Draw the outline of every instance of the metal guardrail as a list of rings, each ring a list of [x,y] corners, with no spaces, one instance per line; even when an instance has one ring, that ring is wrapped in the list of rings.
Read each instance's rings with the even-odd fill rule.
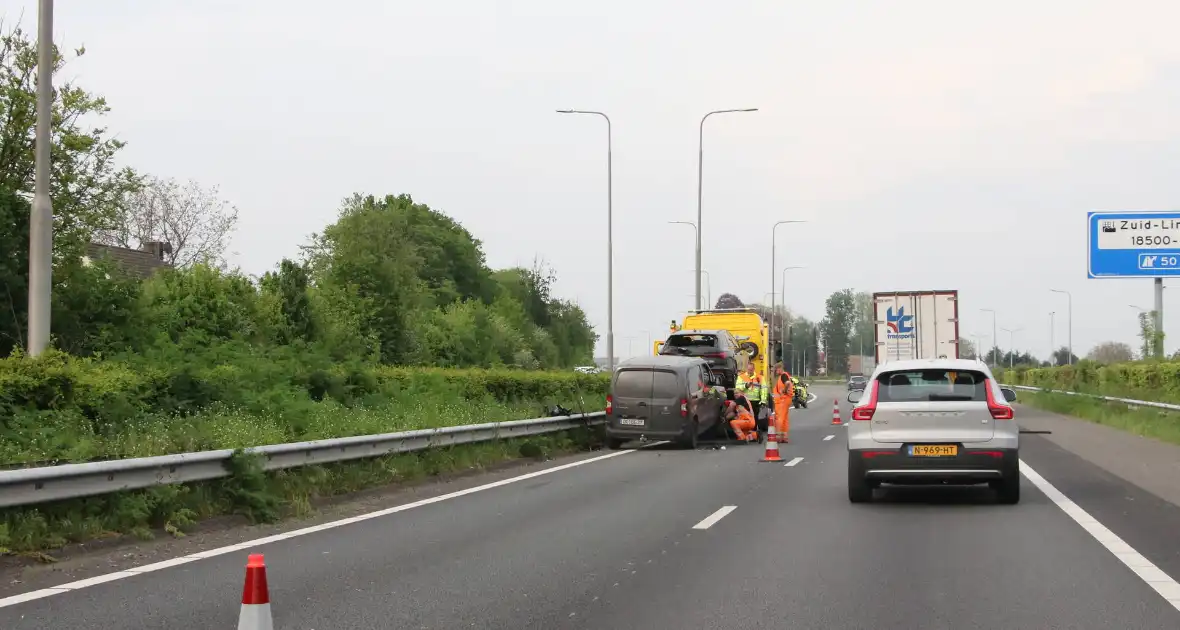
[[[0,471],[0,508],[85,497],[159,485],[178,484],[222,478],[230,475],[225,465],[236,450],[219,450],[127,459]],[[264,470],[274,470],[425,450],[430,448],[496,440],[556,432],[601,424],[605,417],[604,411],[575,415],[460,426],[262,446],[243,449],[245,453],[264,456]]]
[[[1056,390],[1029,386],[1013,385],[1003,385],[1003,387],[1008,387],[1016,390],[1037,392],[1044,393],[1051,393],[1086,397],[1104,400],[1104,401],[1121,403],[1129,405],[1155,408],[1173,411],[1180,411],[1180,405],[1175,404],[1124,398],[1106,396],[1068,391],[1064,390]]]

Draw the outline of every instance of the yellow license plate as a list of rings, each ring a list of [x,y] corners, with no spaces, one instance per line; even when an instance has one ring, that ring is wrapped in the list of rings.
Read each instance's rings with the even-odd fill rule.
[[[914,445],[910,447],[910,455],[920,457],[936,457],[957,456],[958,452],[958,445]]]

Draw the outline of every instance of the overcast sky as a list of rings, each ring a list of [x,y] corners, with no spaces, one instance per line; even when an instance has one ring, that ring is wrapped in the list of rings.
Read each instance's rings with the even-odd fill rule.
[[[808,265],[807,272],[792,272],[786,303],[804,316],[821,318],[825,299],[833,290],[959,289],[963,335],[991,335],[991,307],[1001,327],[1016,328],[1015,345],[1044,357],[1050,348],[1049,311],[1057,311],[1057,342],[1065,342],[1067,300],[1050,287],[1073,292],[1073,343],[1079,356],[1104,339],[1138,344],[1135,305],[1152,307],[1151,280],[1086,280],[1086,211],[1101,209],[1175,209],[1180,186],[1180,2],[1040,0],[1034,2],[686,0],[513,1],[91,0],[57,2],[55,32],[59,44],[88,49],[62,76],[105,95],[114,109],[105,124],[127,142],[122,161],[142,171],[215,185],[241,210],[233,261],[251,274],[266,271],[334,218],[341,199],[351,193],[407,193],[458,220],[482,240],[491,266],[528,265],[537,254],[557,269],[559,294],[582,303],[606,343],[606,128],[599,118],[554,114],[557,108],[598,109],[611,115],[614,127],[615,330],[617,355],[639,354],[692,304],[693,228],[666,222],[696,220],[698,120],[712,109],[758,107],[760,112],[711,117],[704,130],[704,264],[714,298],[726,290],[758,302],[771,290],[769,226],[777,220],[806,219],[808,225],[780,227],[776,266]],[[19,18],[35,33],[36,0],[0,0],[6,23]],[[1180,316],[1166,315],[1169,352],[1180,346]],[[1180,302],[1165,295],[1165,313],[1180,313]]]

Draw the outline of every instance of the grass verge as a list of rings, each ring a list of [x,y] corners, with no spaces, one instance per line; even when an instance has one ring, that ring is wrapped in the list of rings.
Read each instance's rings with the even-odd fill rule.
[[[1180,413],[1145,407],[1129,407],[1125,404],[1108,402],[1088,397],[1046,393],[1037,393],[1020,391],[1018,402],[1044,410],[1071,416],[1125,431],[1137,435],[1151,438],[1170,443],[1180,445]]]
[[[320,466],[309,466],[267,473],[262,470],[257,459],[240,453],[228,463],[232,477],[208,482],[166,486],[0,511],[0,554],[24,555],[46,562],[54,562],[53,551],[73,543],[130,536],[148,540],[160,534],[181,537],[199,521],[216,516],[239,515],[256,524],[313,514],[315,500],[382,486],[412,482],[448,473],[477,470],[512,460],[530,459],[535,460],[591,449],[601,445],[601,429],[587,428],[515,439],[461,445]]]

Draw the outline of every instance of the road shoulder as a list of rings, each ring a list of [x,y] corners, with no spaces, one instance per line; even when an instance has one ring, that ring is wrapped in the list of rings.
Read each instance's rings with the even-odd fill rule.
[[[1017,419],[1023,429],[1035,431],[1050,431],[1044,437],[1055,445],[1073,453],[1108,472],[1176,506],[1180,506],[1180,447],[1149,438],[1138,436],[1093,422],[1019,405]]]

